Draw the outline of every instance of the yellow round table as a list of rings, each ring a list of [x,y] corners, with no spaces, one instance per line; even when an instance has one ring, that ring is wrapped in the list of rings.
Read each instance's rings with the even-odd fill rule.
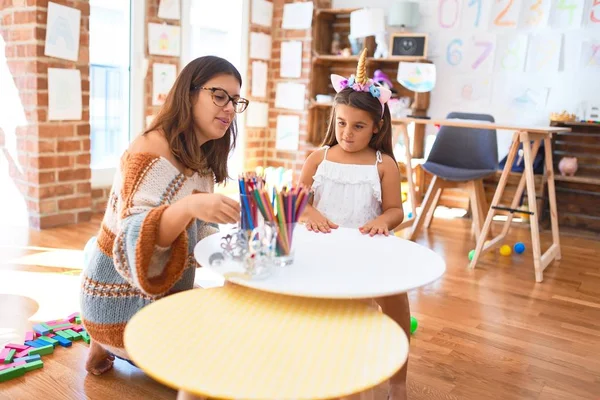
[[[403,331],[393,320],[361,301],[353,300],[318,299],[287,296],[259,291],[235,285],[226,285],[220,288],[188,290],[162,299],[142,309],[128,323],[124,336],[126,350],[133,361],[150,376],[168,386],[201,396],[226,399],[328,399],[356,393],[371,388],[391,377],[406,361],[408,353],[408,341]]]

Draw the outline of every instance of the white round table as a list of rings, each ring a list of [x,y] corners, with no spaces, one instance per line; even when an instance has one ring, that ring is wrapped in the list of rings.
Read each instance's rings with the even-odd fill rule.
[[[222,252],[221,238],[229,232],[223,231],[212,235],[204,239],[197,244],[194,251],[195,258],[202,267],[208,268],[233,283],[268,292],[305,297],[349,299],[372,298],[398,294],[427,285],[441,277],[446,269],[444,260],[430,249],[410,241],[393,236],[370,236],[361,234],[357,229],[339,228],[327,234],[310,232],[302,225],[297,225],[294,235],[295,257],[293,264],[285,267],[275,266],[273,275],[260,279],[250,279],[243,274],[244,270],[241,264],[227,259],[220,265],[210,265],[209,259],[213,254]]]

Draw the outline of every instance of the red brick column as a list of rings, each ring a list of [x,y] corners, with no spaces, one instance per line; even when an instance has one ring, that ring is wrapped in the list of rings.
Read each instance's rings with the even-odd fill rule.
[[[148,49],[148,23],[157,23],[177,26],[181,26],[181,20],[167,20],[158,17],[158,11],[160,0],[146,0],[145,27],[144,25],[145,35],[145,54],[148,61],[148,66],[147,73],[145,77],[145,89],[144,94],[145,114],[145,118],[151,117],[156,115],[160,109],[160,106],[152,106],[153,82],[153,63],[169,64],[173,64],[177,66],[177,73],[181,72],[179,66],[180,61],[180,57],[176,57],[156,55],[150,55]],[[180,3],[180,9],[183,13],[183,10]],[[135,136],[140,132],[134,132]],[[144,127],[146,127],[146,121]]]
[[[54,0],[59,4],[79,9],[81,13],[81,24],[79,56],[76,62],[44,56],[48,0],[0,0],[0,34],[6,43],[5,52],[7,66],[19,96],[11,101],[19,102],[26,116],[26,125],[18,126],[15,132],[3,132],[4,136],[16,135],[17,153],[10,154],[8,149],[2,149],[9,160],[11,177],[26,200],[29,214],[30,226],[39,229],[90,220],[91,192],[89,103],[89,17],[90,9],[88,0]],[[83,114],[81,121],[48,121],[48,68],[78,69],[81,73]],[[0,143],[9,141],[6,136]]]

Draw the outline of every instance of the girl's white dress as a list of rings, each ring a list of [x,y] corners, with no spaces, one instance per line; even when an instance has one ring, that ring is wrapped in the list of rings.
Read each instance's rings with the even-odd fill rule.
[[[382,214],[381,195],[381,183],[377,165],[382,162],[381,152],[377,151],[375,164],[371,165],[343,164],[327,160],[327,152],[330,146],[325,146],[325,152],[324,157],[313,177],[313,185],[314,195],[313,206],[328,219],[339,226],[349,228],[358,228]]]

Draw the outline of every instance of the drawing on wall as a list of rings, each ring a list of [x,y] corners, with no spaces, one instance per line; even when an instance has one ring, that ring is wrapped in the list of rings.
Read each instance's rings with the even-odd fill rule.
[[[512,99],[512,106],[521,109],[534,110],[541,111],[545,109],[550,89],[548,88],[522,88],[519,94]]]
[[[48,120],[82,120],[82,101],[81,74],[78,69],[70,69],[48,68]]]
[[[57,4],[52,2],[48,2],[47,21],[44,55],[73,61],[77,61],[79,50],[81,10]]]
[[[542,34],[530,36],[531,37],[527,60],[527,72],[555,72],[559,70],[561,49],[562,45],[562,34],[558,33],[553,33],[551,34]]]
[[[416,63],[400,62],[397,75],[398,82],[408,89],[417,92],[429,92],[434,88],[436,80],[436,71],[435,64],[421,63]]]
[[[176,79],[177,75],[177,67],[173,64],[154,63],[152,67],[153,69],[153,90],[152,105],[157,106],[164,104],[164,102]]]
[[[452,94],[451,101],[455,104],[473,103],[482,104],[489,104],[491,99],[492,85],[491,76],[474,76],[471,74],[463,74],[455,77],[451,85]]]
[[[179,26],[165,24],[149,23],[148,26],[148,54],[155,55],[176,56],[180,56],[180,46],[181,30]]]
[[[180,20],[180,0],[160,0],[158,12],[158,17],[161,18],[167,19]]]
[[[495,69],[503,71],[522,72],[524,71],[527,52],[528,36],[523,34],[516,35],[503,35],[498,38]]]
[[[582,43],[580,64],[581,68],[586,69],[592,68],[595,69],[600,69],[600,41],[586,41]]]

